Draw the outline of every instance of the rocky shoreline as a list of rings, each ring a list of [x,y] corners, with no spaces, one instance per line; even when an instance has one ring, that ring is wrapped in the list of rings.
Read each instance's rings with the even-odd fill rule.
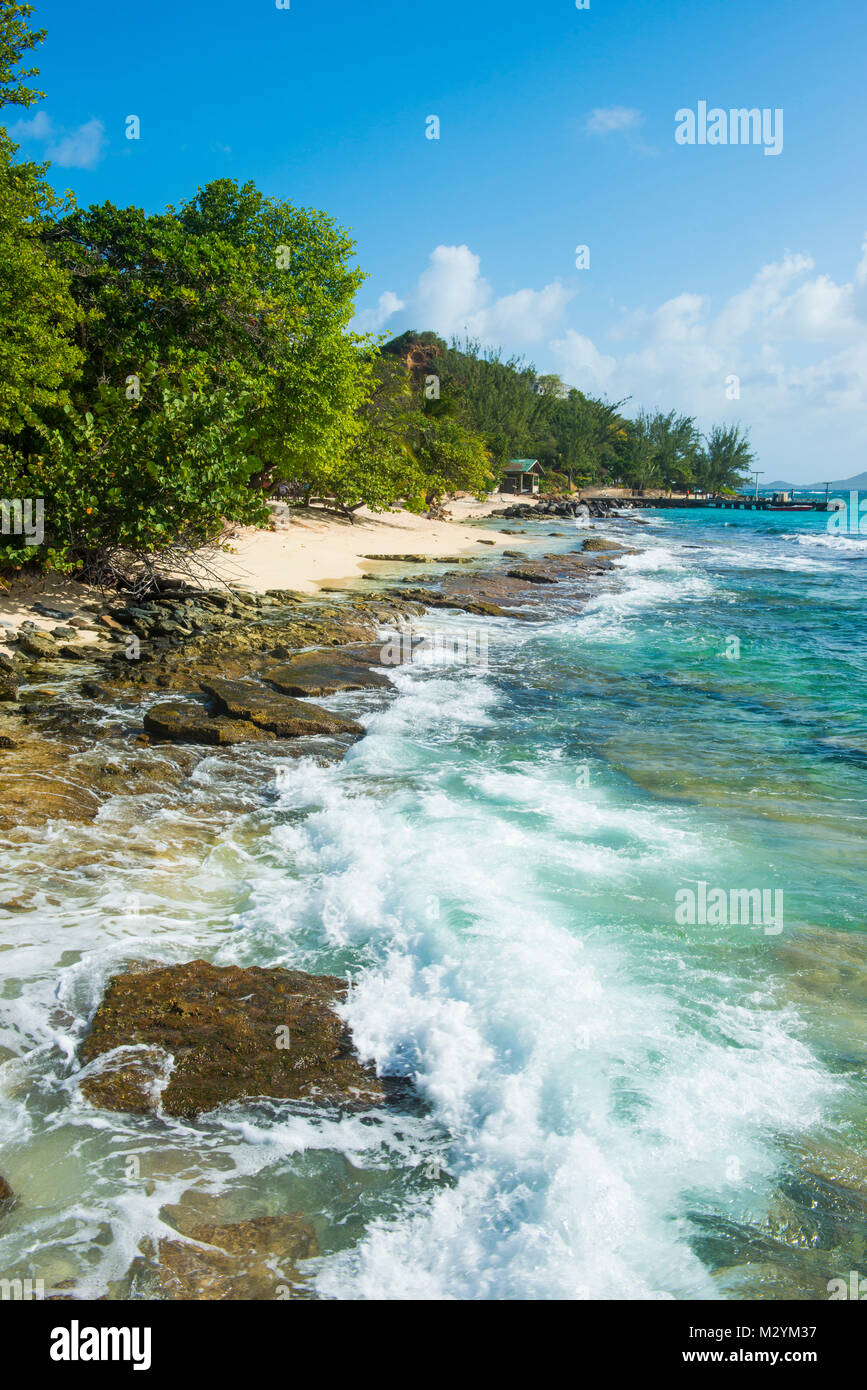
[[[340,692],[386,692],[392,683],[388,665],[412,658],[413,643],[385,646],[427,609],[446,608],[475,615],[531,621],[541,615],[542,595],[564,582],[572,594],[589,593],[623,548],[592,534],[576,549],[535,558],[509,551],[402,579],[382,581],[376,591],[301,596],[290,592],[196,591],[177,586],[133,604],[95,595],[77,615],[41,602],[8,638],[11,655],[0,655],[0,761],[8,793],[0,818],[0,836],[12,842],[20,832],[58,821],[93,821],[107,798],[180,782],[215,749],[262,742],[282,756],[340,757],[364,732],[364,724],[314,702]],[[262,1098],[362,1110],[400,1102],[401,1090],[358,1055],[339,1013],[347,981],[280,968],[217,967],[201,959],[173,964],[140,960],[110,979],[79,1051],[81,1095],[103,1110],[181,1118],[193,1125],[215,1107]],[[137,1279],[157,1298],[233,1298],[306,1296],[294,1263],[317,1253],[315,1234],[299,1212],[227,1224],[219,1203],[208,1219],[167,1221],[178,1234],[143,1249]],[[0,1221],[13,1202],[11,1188],[0,1178]],[[423,556],[369,558],[415,565]],[[106,707],[123,709],[122,721],[104,719]],[[75,1287],[55,1289],[53,1297],[76,1298]]]

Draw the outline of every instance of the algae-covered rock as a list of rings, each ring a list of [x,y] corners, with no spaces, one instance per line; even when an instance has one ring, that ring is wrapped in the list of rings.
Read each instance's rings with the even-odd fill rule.
[[[391,679],[381,672],[372,670],[371,666],[384,664],[383,651],[386,643],[379,647],[374,646],[339,649],[321,649],[297,654],[284,664],[263,670],[263,677],[280,692],[290,696],[325,696],[338,691],[390,687]]]
[[[17,675],[12,671],[4,669],[0,669],[0,702],[16,702],[18,698],[18,689],[19,683]]]
[[[358,739],[364,735],[364,727],[354,721],[322,708],[276,692],[252,681],[234,680],[216,678],[201,682],[201,688],[216,701],[223,711],[234,719],[246,720],[281,737],[296,737],[309,734],[350,735]]]
[[[0,1174],[0,1211],[7,1204],[11,1204],[14,1195],[12,1189],[7,1181]]]
[[[277,968],[218,967],[198,959],[188,963],[129,972],[112,978],[80,1052],[86,1064],[104,1056],[106,1062],[83,1080],[82,1091],[91,1102],[107,1109],[140,1112],[161,1108],[165,1114],[192,1117],[234,1100],[263,1098],[380,1103],[385,1093],[371,1066],[362,1063],[333,1005],[345,996],[347,985],[342,979]]]
[[[18,644],[22,651],[29,655],[40,659],[49,658],[58,654],[57,644],[49,635],[33,631],[21,631],[17,637]]]
[[[154,705],[144,715],[144,726],[147,732],[157,737],[179,742],[198,743],[221,746],[272,739],[275,735],[246,720],[210,715],[201,705],[191,701],[181,700]]]
[[[609,541],[599,537],[589,537],[583,541],[582,550],[586,552],[595,551],[613,551],[620,550],[624,547],[615,542]]]
[[[524,567],[507,571],[507,577],[521,580],[528,583],[539,584],[552,584],[557,582],[555,578],[541,570]]]
[[[158,1248],[158,1279],[161,1296],[173,1300],[252,1300],[285,1299],[300,1282],[296,1262],[318,1255],[319,1249],[313,1228],[298,1216],[278,1215],[223,1225],[205,1224],[194,1226],[183,1232],[187,1240],[161,1239]]]
[[[103,798],[90,783],[86,772],[70,757],[69,742],[44,738],[31,732],[27,726],[18,721],[5,737],[3,760],[3,794],[0,800],[0,832],[23,826],[41,826],[54,819],[83,823],[94,820],[99,811]]]

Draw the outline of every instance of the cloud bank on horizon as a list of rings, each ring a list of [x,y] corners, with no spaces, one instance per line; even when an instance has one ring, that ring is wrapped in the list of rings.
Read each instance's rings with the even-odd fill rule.
[[[387,325],[400,312],[402,326],[432,330],[445,338],[479,338],[485,345],[530,352],[540,370],[556,370],[567,384],[611,400],[630,398],[625,410],[674,407],[697,417],[703,428],[718,420],[738,420],[750,428],[754,444],[773,475],[807,483],[819,475],[840,476],[842,458],[859,471],[867,444],[867,232],[849,282],[839,284],[818,269],[811,255],[784,250],[779,260],[759,267],[747,285],[716,308],[710,295],[688,290],[653,307],[639,306],[615,310],[603,343],[580,331],[580,296],[559,281],[498,296],[482,274],[481,258],[466,245],[436,247],[405,299],[390,290],[381,295],[377,309],[359,317],[355,325],[367,331],[399,332]],[[787,453],[801,462],[787,468]]]

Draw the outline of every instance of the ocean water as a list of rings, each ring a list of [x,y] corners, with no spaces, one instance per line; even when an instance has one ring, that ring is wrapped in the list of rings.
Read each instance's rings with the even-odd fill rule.
[[[829,533],[826,516],[695,511],[618,519],[596,530],[632,547],[586,597],[557,585],[538,623],[437,613],[417,625],[431,640],[427,657],[397,671],[394,693],[345,694],[326,702],[363,720],[368,732],[339,765],[276,758],[263,747],[218,751],[176,790],[108,800],[93,825],[18,832],[4,851],[0,907],[0,1165],[21,1199],[0,1229],[0,1271],[118,1297],[151,1297],[136,1271],[142,1243],[170,1233],[167,1209],[217,1196],[225,1220],[296,1211],[315,1224],[322,1253],[305,1267],[311,1296],[341,1299],[584,1299],[827,1298],[827,1281],[867,1267],[867,1126],[864,1017],[867,644],[863,622],[867,537]],[[344,1011],[362,1053],[413,1084],[414,1102],[364,1115],[280,1102],[233,1106],[197,1121],[100,1113],[82,1099],[76,1050],[110,975],[131,958],[189,959],[344,973],[353,983]],[[686,921],[678,906],[718,888],[725,897],[758,889],[774,910],[744,921]],[[538,550],[572,549],[587,531],[542,523]],[[125,715],[106,706],[105,723],[119,730]]]

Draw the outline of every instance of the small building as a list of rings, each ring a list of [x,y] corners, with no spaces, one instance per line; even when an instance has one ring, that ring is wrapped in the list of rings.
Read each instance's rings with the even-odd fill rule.
[[[542,467],[538,460],[528,459],[511,459],[506,466],[500,488],[501,492],[521,494],[529,493],[536,494],[539,490],[539,480],[543,472]]]

